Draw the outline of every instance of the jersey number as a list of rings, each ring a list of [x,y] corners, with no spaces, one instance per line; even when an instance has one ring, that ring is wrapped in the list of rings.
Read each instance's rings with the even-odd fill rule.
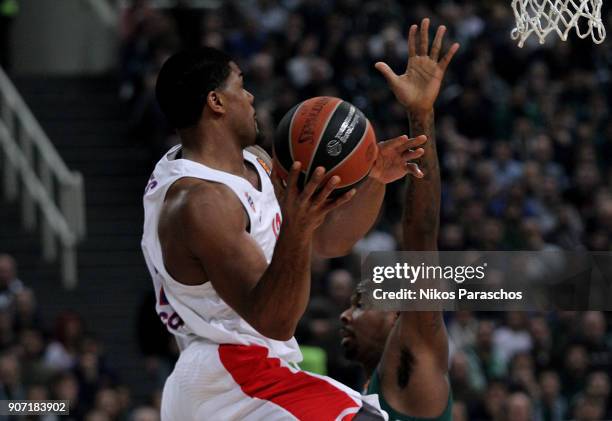
[[[162,323],[171,329],[175,330],[184,325],[183,321],[177,313],[172,313],[171,315],[167,315],[169,314],[163,311],[159,313],[160,320],[161,318]]]

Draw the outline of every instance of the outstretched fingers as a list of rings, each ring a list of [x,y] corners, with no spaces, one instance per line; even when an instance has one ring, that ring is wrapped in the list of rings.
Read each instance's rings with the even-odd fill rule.
[[[408,46],[409,58],[411,58],[416,56],[416,42],[417,30],[418,28],[416,24],[414,24],[410,26],[408,37]]]
[[[437,62],[439,58],[440,53],[445,32],[446,32],[446,27],[443,25],[439,26],[435,36],[430,54],[431,59]]]
[[[428,34],[430,21],[429,18],[424,18],[421,23],[420,32],[420,47],[419,56],[426,56],[427,54],[429,43],[429,38]]]
[[[383,62],[377,62],[376,64],[375,62],[375,67],[385,78],[389,84],[391,84],[395,82],[395,81],[398,77],[390,67],[390,66]]]
[[[439,65],[444,72],[447,68],[456,52],[457,52],[460,46],[460,44],[458,43],[454,43],[450,48],[444,57],[440,60]]]

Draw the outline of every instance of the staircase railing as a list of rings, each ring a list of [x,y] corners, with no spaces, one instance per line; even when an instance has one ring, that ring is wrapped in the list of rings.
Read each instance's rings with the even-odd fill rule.
[[[107,0],[87,0],[87,3],[91,8],[98,16],[101,21],[107,26],[111,28],[116,28],[118,24],[119,19],[118,12],[115,6]]]
[[[27,106],[4,72],[0,69],[0,165],[2,170],[3,193],[7,202],[20,200],[23,228],[32,233],[39,225],[44,259],[49,262],[60,260],[62,284],[68,289],[76,287],[78,278],[76,248],[79,241],[84,238],[86,230],[84,189],[82,174],[69,170]]]

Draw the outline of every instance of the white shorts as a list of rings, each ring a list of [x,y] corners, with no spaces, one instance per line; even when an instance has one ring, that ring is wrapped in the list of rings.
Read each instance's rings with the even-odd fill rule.
[[[219,345],[196,342],[191,344],[182,352],[173,372],[167,379],[163,392],[161,409],[162,421],[241,420],[311,420],[322,421],[331,420],[350,421],[360,409],[364,401],[380,410],[377,395],[363,396],[357,392],[330,378],[306,372],[292,367],[280,359],[269,357],[267,348],[255,345]],[[381,411],[386,420],[386,413]]]

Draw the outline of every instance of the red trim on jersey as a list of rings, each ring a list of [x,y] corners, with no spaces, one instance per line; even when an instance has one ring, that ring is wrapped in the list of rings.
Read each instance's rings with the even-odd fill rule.
[[[251,397],[270,401],[282,407],[300,420],[335,420],[346,408],[360,408],[358,404],[346,393],[324,380],[301,371],[294,373],[289,368],[281,366],[279,358],[268,358],[268,348],[260,346],[249,346],[224,344],[219,346],[218,351],[221,362],[245,394]],[[355,412],[342,418],[343,421],[348,421],[353,419]]]
[[[160,287],[159,300],[159,304],[162,305],[168,305],[169,303],[166,296],[165,292],[162,285],[162,287]]]

